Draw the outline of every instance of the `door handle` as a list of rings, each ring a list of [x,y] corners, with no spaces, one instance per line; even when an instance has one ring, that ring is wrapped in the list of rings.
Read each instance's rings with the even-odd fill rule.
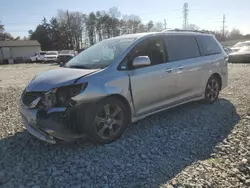
[[[165,72],[170,73],[173,71],[173,68],[167,68],[165,71]]]

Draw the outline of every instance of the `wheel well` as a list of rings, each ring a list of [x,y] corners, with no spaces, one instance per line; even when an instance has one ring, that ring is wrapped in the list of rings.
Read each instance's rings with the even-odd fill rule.
[[[215,77],[219,80],[220,84],[220,91],[222,86],[222,81],[221,77],[218,73],[215,73],[211,75]]]
[[[129,117],[129,121],[131,124],[131,110],[130,105],[127,99],[124,97],[118,94],[114,94],[110,95],[106,98],[111,98],[115,97],[116,98],[125,104],[127,108]]]

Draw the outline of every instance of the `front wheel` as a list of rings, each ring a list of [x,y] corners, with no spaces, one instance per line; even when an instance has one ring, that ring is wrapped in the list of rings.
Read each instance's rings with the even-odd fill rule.
[[[205,93],[205,101],[210,104],[216,101],[219,95],[221,84],[219,80],[216,76],[211,76],[208,81],[206,86]]]
[[[111,142],[119,138],[122,134],[126,128],[128,124],[128,111],[126,105],[118,99],[116,98],[108,98],[96,104],[91,106],[87,111],[85,115],[85,126],[88,132],[89,136],[90,139],[94,142],[98,144],[106,144]]]

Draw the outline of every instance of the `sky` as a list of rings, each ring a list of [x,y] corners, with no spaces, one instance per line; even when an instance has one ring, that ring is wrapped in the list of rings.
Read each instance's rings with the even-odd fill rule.
[[[222,26],[223,14],[225,14],[226,20],[225,24],[227,30],[231,30],[233,28],[238,28],[244,34],[250,33],[250,10],[249,12],[250,4],[250,0],[169,0],[92,0],[90,1],[84,0],[10,0],[0,0],[0,20],[5,26],[5,30],[15,36],[28,36],[28,30],[34,30],[41,21],[43,17],[50,18],[57,15],[58,10],[79,11],[86,14],[92,11],[103,10],[107,10],[112,7],[117,7],[122,14],[135,14],[141,17],[142,21],[146,23],[150,20],[163,22],[165,18],[167,23],[167,28],[181,28],[183,21],[182,15],[183,3],[188,2],[189,13],[188,14],[188,23],[197,25],[200,29],[221,30]]]

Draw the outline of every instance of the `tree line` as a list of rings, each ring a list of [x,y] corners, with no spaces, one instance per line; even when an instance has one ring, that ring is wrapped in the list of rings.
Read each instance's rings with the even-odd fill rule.
[[[41,45],[43,50],[53,50],[74,49],[78,50],[79,49],[86,46],[92,45],[101,40],[126,34],[145,32],[156,31],[162,31],[164,28],[163,23],[150,21],[148,23],[144,24],[139,16],[135,15],[122,15],[119,10],[115,6],[107,11],[102,11],[92,12],[88,14],[84,14],[80,12],[74,12],[59,10],[56,17],[52,17],[49,21],[45,17],[39,25],[38,25],[34,31],[30,30],[29,33],[29,39],[33,40],[37,40]]]
[[[11,34],[5,31],[3,23],[2,25],[0,20],[0,41],[7,40],[13,40],[14,39],[11,35]]]
[[[38,26],[33,30],[29,30],[29,36],[22,39],[27,40],[27,39],[36,40],[41,44],[42,50],[59,50],[70,49],[75,50],[92,45],[101,40],[126,34],[146,32],[161,31],[165,29],[163,22],[156,22],[150,21],[146,23],[143,23],[141,18],[136,15],[123,15],[115,6],[106,11],[98,11],[87,14],[65,10],[58,11],[57,15],[49,19],[44,18]],[[225,31],[223,36],[222,31],[200,30],[206,33],[214,34],[219,41],[238,39],[250,39],[250,35],[242,35],[239,29],[233,29],[230,31]],[[0,40],[20,40],[20,37],[15,38],[9,33],[5,32],[4,27],[0,21]],[[199,30],[198,26],[194,24],[188,24],[187,29]]]

